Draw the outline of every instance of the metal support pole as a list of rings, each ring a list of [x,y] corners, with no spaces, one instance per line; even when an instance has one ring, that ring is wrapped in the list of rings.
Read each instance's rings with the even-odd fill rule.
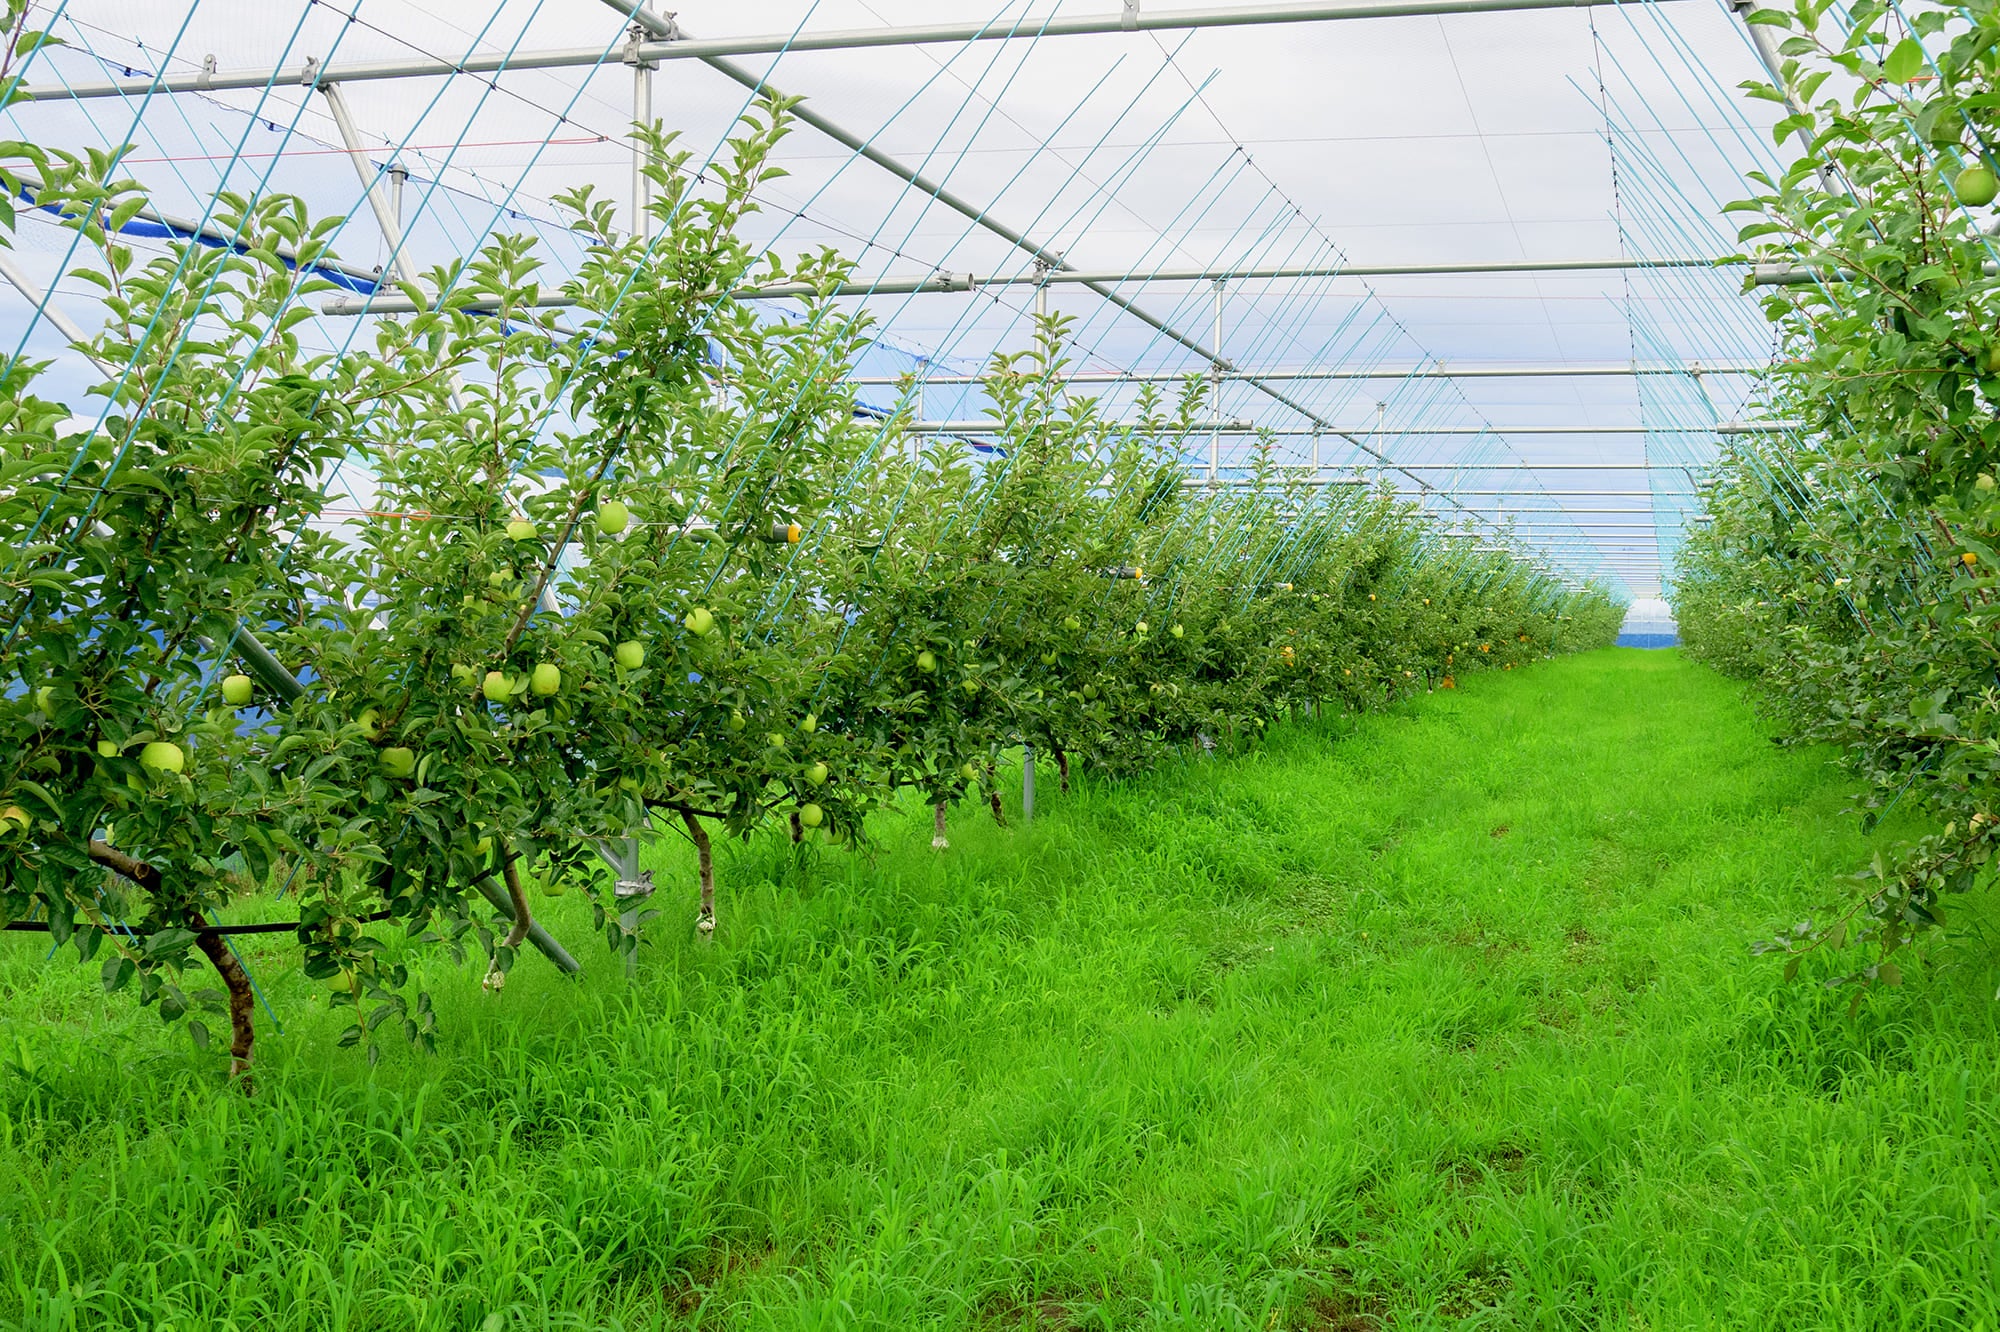
[[[386,170],[390,213],[400,232],[403,221],[403,206],[404,194],[409,174],[407,169],[398,161],[392,161]]]
[[[636,126],[650,128],[654,120],[652,107],[653,73],[658,65],[639,54],[648,32],[641,16],[652,17],[648,10],[649,0],[642,0],[630,30],[626,59],[634,71],[632,120]],[[644,143],[636,138],[632,145],[632,234],[642,240],[650,239],[652,232],[651,204],[652,182],[645,173],[649,161]]]
[[[389,192],[384,181],[371,168],[363,145],[342,92],[336,83],[322,83],[318,89],[325,98],[350,159],[390,251],[390,262],[399,280],[413,287],[418,286],[418,275],[414,263],[403,247],[404,234],[398,217],[400,202],[392,209]]]
[[[1213,487],[1219,480],[1220,433],[1221,362],[1224,329],[1223,325],[1226,294],[1225,279],[1218,278],[1213,281],[1213,323],[1212,344],[1218,359],[1211,366],[1210,375],[1211,397],[1211,411],[1217,419],[1218,427],[1211,431],[1209,469],[1209,484]]]

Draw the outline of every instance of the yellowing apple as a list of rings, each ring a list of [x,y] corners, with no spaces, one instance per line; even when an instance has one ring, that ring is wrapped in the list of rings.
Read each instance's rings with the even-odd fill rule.
[[[809,713],[799,722],[799,729],[804,732],[810,734],[815,732],[817,727],[817,715]]]
[[[637,670],[643,665],[645,654],[644,646],[637,641],[630,640],[617,644],[614,650],[615,658],[620,666],[628,670]]]
[[[621,534],[627,529],[630,519],[629,508],[620,500],[611,500],[600,505],[596,512],[596,520],[599,530],[607,536],[616,536]]]
[[[822,786],[828,779],[829,771],[827,765],[823,762],[815,762],[806,770],[806,779],[811,786]]]
[[[502,671],[490,670],[485,674],[482,685],[482,694],[488,701],[498,703],[507,701],[511,694],[511,688],[507,677]]]
[[[97,751],[102,758],[115,758],[120,754],[120,748],[116,743],[108,739],[100,739],[96,744]]]
[[[562,677],[559,668],[552,663],[544,662],[535,666],[530,677],[530,686],[534,693],[544,697],[556,694],[561,689]]]
[[[17,805],[10,805],[0,811],[0,833],[9,833],[18,828],[26,828],[30,822],[30,817],[24,809]]]
[[[142,748],[139,760],[142,766],[154,770],[178,774],[183,772],[185,767],[185,754],[177,744],[164,741],[152,741]]]
[[[804,828],[813,829],[820,827],[824,820],[824,810],[816,803],[806,803],[800,807],[798,811],[800,823]]]
[[[525,518],[517,518],[508,523],[505,528],[508,539],[518,542],[532,540],[537,536],[537,527],[534,522]]]
[[[688,613],[683,622],[688,631],[698,637],[706,637],[713,629],[716,622],[712,613],[707,607],[696,607]]]
[[[255,684],[249,676],[242,674],[233,674],[224,678],[221,684],[221,691],[224,701],[231,706],[240,707],[250,702]]]

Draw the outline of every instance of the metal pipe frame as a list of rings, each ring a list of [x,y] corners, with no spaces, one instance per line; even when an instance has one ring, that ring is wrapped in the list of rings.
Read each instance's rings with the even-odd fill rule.
[[[1781,434],[1787,427],[1757,423],[1722,423],[1713,427],[1666,427],[1562,425],[1519,426],[1445,426],[1390,428],[1349,426],[1314,429],[1299,427],[1263,427],[1237,422],[1222,423],[1200,422],[1191,427],[1192,432],[1233,436],[1319,437],[1330,436],[1353,441],[1365,438],[1420,438],[1438,436],[1700,435]],[[977,435],[994,433],[992,420],[949,420],[910,423],[908,433],[922,435]],[[1401,464],[1384,459],[1391,466],[1401,468]]]
[[[1368,266],[1307,266],[1118,271],[1044,270],[1014,274],[936,273],[850,281],[823,288],[797,284],[741,289],[731,294],[740,299],[786,299],[819,296],[855,297],[976,292],[988,288],[1034,287],[1040,291],[1053,284],[1076,284],[1088,287],[1207,282],[1252,279],[1529,274],[1630,269],[1708,266],[1720,261],[1701,259],[1632,260],[1610,259]],[[404,297],[384,297],[372,303],[351,297],[330,299],[321,305],[323,315],[350,316],[365,313],[416,313],[419,307]],[[1231,370],[1222,372],[1225,380],[1249,382],[1315,377],[1307,375]],[[532,302],[535,308],[570,308],[576,301],[559,293],[543,293]],[[501,307],[499,299],[480,298],[463,306],[470,311],[488,313]],[[1681,373],[1673,368],[1643,370],[1600,370],[1587,373]],[[938,377],[932,383],[977,382],[977,377]],[[882,378],[863,382],[896,383],[893,379]],[[1387,374],[1371,373],[1366,378],[1387,378]],[[1719,368],[1702,373],[1732,373]],[[1739,372],[1756,373],[1764,366]]]
[[[1059,17],[1016,23],[941,24],[757,35],[696,41],[654,21],[636,0],[605,0],[614,9],[646,27],[657,40],[632,44],[630,57],[648,63],[689,59],[711,61],[730,56],[843,50],[1025,38],[1185,30],[1199,28],[1563,9],[1619,2],[1615,0],[1378,0],[1368,3],[1234,5],[1140,13],[1135,4],[1119,14]],[[20,94],[30,100],[84,99],[165,93],[255,90],[277,85],[314,85],[328,78],[348,82],[600,66],[607,62],[604,47],[582,47],[528,52],[476,54],[455,62],[426,59],[354,61],[323,67],[313,60],[272,70],[216,70],[24,88]]]
[[[1755,376],[1770,370],[1770,364],[1734,364],[1670,366],[1592,365],[1526,365],[1480,364],[1459,365],[1441,361],[1430,365],[1365,369],[1277,369],[1223,374],[1224,383],[1247,376],[1273,381],[1311,381],[1518,378],[1573,378],[1684,375],[1695,378],[1706,376]],[[1193,371],[1079,372],[1062,376],[1066,384],[1179,383]],[[978,374],[918,374],[907,376],[857,376],[848,381],[860,386],[897,387],[907,378],[932,386],[975,386],[985,383],[986,376]]]

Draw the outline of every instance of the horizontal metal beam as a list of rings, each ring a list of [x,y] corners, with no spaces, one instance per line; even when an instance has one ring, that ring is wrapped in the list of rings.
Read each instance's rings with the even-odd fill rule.
[[[1307,437],[1332,437],[1346,439],[1416,438],[1446,436],[1687,435],[1782,433],[1783,427],[1754,424],[1724,423],[1714,427],[1665,427],[1561,425],[1514,426],[1441,426],[1397,428],[1331,425],[1321,428],[1293,427],[1272,428],[1234,422],[1225,424],[1197,423],[1191,430],[1191,435]],[[953,434],[993,434],[996,424],[990,420],[951,420],[910,423],[908,433],[920,435]]]
[[[1361,369],[1274,369],[1225,373],[1219,377],[1225,382],[1246,378],[1274,381],[1334,381],[1357,380],[1618,377],[1681,375],[1697,378],[1707,375],[1754,376],[1770,370],[1770,363],[1728,363],[1705,365],[1697,362],[1682,366],[1638,366],[1617,364],[1519,365],[1437,362],[1432,364]],[[1204,379],[1213,377],[1194,370],[1081,372],[1062,376],[1066,384],[1176,383],[1192,375]],[[928,386],[979,385],[987,381],[984,374],[928,374],[915,370],[903,375],[854,376],[849,382],[864,386],[899,386],[908,380]]]
[[[1497,275],[1711,266],[1724,261],[1702,258],[1521,261],[1374,266],[1322,265],[1121,271],[1051,270],[1008,274],[934,273],[849,281],[824,289],[802,284],[744,289],[733,294],[740,299],[777,299],[827,295],[845,297],[964,293],[985,289],[1061,285],[1112,286],[1294,278]],[[422,307],[397,293],[374,298],[338,297],[322,303],[322,313],[331,316],[413,313]],[[530,303],[536,308],[569,308],[576,300],[553,292],[540,294]],[[468,311],[491,312],[502,305],[497,298],[481,298],[462,304]],[[1232,380],[1303,377],[1236,371],[1224,376]],[[1605,373],[1680,373],[1672,369],[1637,372],[1627,369]],[[897,381],[880,378],[863,382],[892,383]],[[925,382],[949,382],[939,376]]]
[[[672,38],[611,47],[599,46],[536,51],[476,53],[454,61],[411,59],[340,62],[323,66],[313,60],[277,68],[205,71],[25,88],[22,94],[32,100],[80,99],[167,93],[260,89],[276,85],[316,86],[325,81],[349,82],[657,62],[687,59],[710,61],[730,56],[842,50],[993,40],[1404,17],[1563,9],[1617,2],[1613,0],[1376,0],[1372,3],[1340,3],[1240,5],[1144,12],[1133,6],[1123,13],[1000,22],[941,24],[768,34],[712,39]],[[642,22],[660,18],[622,0],[612,0],[612,8]]]
[[[1819,283],[1840,284],[1852,281],[1854,276],[1851,271],[1831,266],[1821,267],[1805,264],[1766,261],[1753,263],[1750,280],[1751,286],[1801,286]],[[1981,267],[1986,276],[2000,275],[2000,264],[1988,259]]]

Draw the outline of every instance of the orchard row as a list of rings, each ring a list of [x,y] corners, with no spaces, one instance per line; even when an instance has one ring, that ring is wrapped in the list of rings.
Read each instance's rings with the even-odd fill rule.
[[[140,196],[93,161],[16,146],[17,175],[92,246],[107,321],[86,350],[109,371],[96,428],[78,431],[70,405],[34,396],[35,365],[8,369],[0,521],[9,535],[0,714],[0,921],[39,926],[172,1019],[204,1004],[180,979],[199,950],[224,978],[236,1068],[251,1060],[250,988],[217,923],[245,895],[284,893],[308,975],[333,982],[360,1041],[386,1022],[428,1043],[429,1009],[366,926],[384,920],[452,947],[479,940],[502,976],[532,922],[527,883],[595,892],[612,946],[632,950],[637,928],[594,856],[628,838],[683,830],[701,850],[695,926],[715,927],[710,836],[776,823],[794,835],[859,840],[870,812],[914,793],[937,817],[977,788],[999,814],[992,776],[1003,753],[1027,743],[1056,766],[1127,774],[1180,751],[1246,745],[1287,709],[1376,707],[1465,673],[1608,641],[1619,613],[1607,595],[1447,535],[1386,490],[1288,488],[1265,466],[1247,487],[1189,488],[1180,447],[1205,405],[1198,380],[1116,422],[1065,386],[1062,323],[1044,321],[1031,348],[991,365],[992,452],[858,417],[849,373],[870,335],[866,314],[815,298],[788,315],[725,294],[773,281],[830,289],[845,273],[834,255],[760,260],[738,235],[786,123],[784,106],[756,111],[698,187],[664,138],[655,143],[656,239],[627,238],[587,189],[560,201],[589,249],[559,313],[541,307],[530,242],[502,236],[461,267],[426,275],[446,295],[415,316],[373,324],[373,346],[316,352],[302,337],[329,226],[284,197],[219,201],[238,249],[179,246],[142,260],[115,233]],[[363,515],[333,513],[324,498],[336,469],[373,487]],[[502,899],[505,937],[488,935],[480,900]]]

